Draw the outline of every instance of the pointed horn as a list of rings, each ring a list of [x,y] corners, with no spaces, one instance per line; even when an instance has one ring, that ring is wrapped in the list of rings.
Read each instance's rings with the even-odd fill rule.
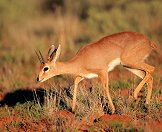
[[[40,58],[41,62],[41,64],[44,64],[45,62],[43,57],[39,49]]]
[[[35,52],[41,64],[44,64],[44,61],[42,57],[40,50],[39,53],[36,51]],[[39,55],[40,54],[40,55]]]

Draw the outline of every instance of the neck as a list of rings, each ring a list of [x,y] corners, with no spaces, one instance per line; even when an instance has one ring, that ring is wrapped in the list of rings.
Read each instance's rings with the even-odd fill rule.
[[[57,70],[58,73],[61,74],[76,74],[78,69],[77,68],[76,64],[72,61],[67,61],[69,62],[56,62]]]

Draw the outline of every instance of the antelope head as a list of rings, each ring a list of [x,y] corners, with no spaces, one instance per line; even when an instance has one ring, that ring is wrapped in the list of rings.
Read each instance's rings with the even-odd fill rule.
[[[56,49],[54,45],[52,45],[49,50],[48,53],[46,62],[45,62],[43,57],[40,51],[38,52],[36,52],[36,53],[41,64],[39,74],[36,80],[38,82],[43,82],[52,77],[56,75],[58,75],[57,70],[56,62],[60,55],[60,51],[61,47],[60,44],[57,49]]]

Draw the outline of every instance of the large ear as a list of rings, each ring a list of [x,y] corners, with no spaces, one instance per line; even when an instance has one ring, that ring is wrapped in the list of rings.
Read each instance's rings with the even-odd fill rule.
[[[51,45],[50,50],[49,48],[47,59],[48,61],[52,61],[55,54],[57,50],[57,48],[56,50],[54,45]]]
[[[55,63],[59,57],[61,52],[61,45],[59,45],[57,49],[56,54],[52,61]]]

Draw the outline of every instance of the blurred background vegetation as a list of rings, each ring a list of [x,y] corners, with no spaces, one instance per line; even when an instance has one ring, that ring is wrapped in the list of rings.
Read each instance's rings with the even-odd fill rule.
[[[0,89],[15,89],[28,86],[34,84],[38,69],[39,63],[34,51],[40,49],[45,56],[50,45],[53,44],[57,45],[60,43],[62,46],[61,60],[67,60],[75,54],[81,46],[92,41],[94,41],[104,36],[118,32],[125,31],[134,31],[143,33],[153,40],[159,45],[162,43],[162,4],[161,0],[0,0],[0,75]]]

